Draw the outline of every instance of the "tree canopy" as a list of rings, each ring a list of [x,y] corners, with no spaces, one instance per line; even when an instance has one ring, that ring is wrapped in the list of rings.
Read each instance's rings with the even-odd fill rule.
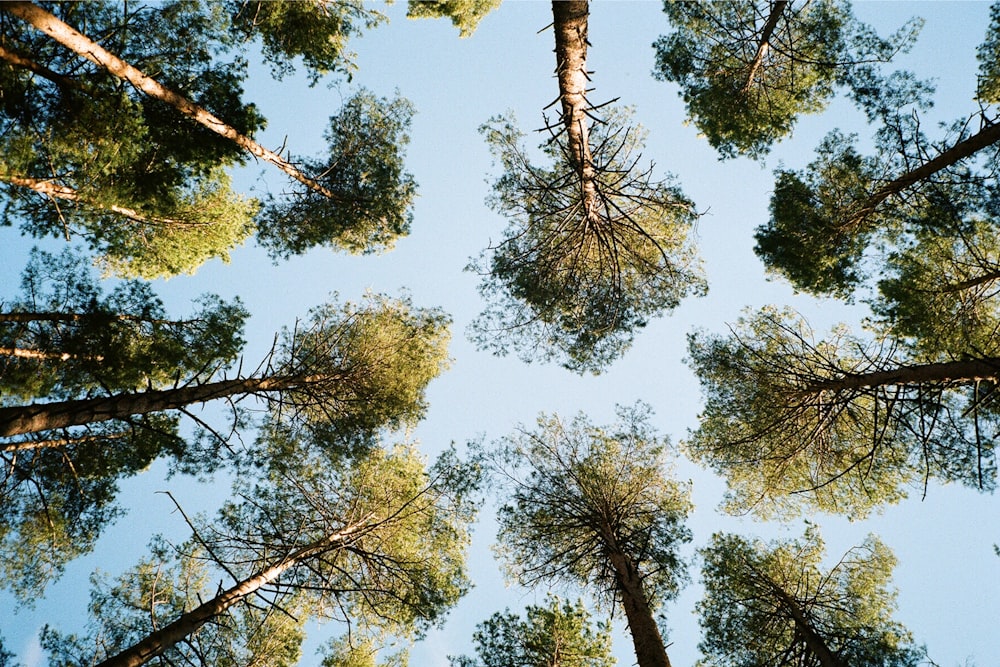
[[[705,595],[698,608],[704,637],[699,646],[706,658],[702,664],[724,667],[748,667],[756,665],[838,667],[853,665],[883,665],[887,667],[914,667],[924,663],[925,652],[914,645],[909,632],[890,617],[895,609],[895,592],[888,587],[895,559],[890,550],[874,536],[848,551],[831,567],[824,567],[824,546],[814,526],[808,529],[802,539],[767,543],[718,532],[701,552]]]
[[[509,487],[508,498],[499,511],[498,551],[510,575],[522,584],[567,582],[582,588],[608,609],[620,605],[626,617],[640,667],[670,664],[653,613],[665,602],[675,598],[685,580],[685,566],[678,549],[692,538],[684,522],[691,508],[687,489],[668,476],[665,444],[648,423],[649,411],[645,405],[619,409],[619,422],[609,428],[593,426],[582,414],[567,423],[557,417],[540,416],[537,431],[524,429],[508,438],[495,458],[500,479]]]

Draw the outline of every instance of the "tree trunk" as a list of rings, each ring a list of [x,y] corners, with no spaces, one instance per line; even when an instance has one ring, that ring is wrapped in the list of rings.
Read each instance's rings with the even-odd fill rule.
[[[770,13],[761,33],[753,61],[751,61],[745,84],[740,94],[745,96],[749,93],[755,78],[762,65],[770,46],[769,42],[784,10],[788,4],[788,0],[776,0],[772,6]]]
[[[961,160],[971,156],[980,150],[1000,141],[1000,124],[990,124],[979,132],[959,143],[918,167],[896,178],[877,189],[846,222],[844,226],[849,229],[861,226],[866,218],[874,212],[881,203],[891,196],[899,193],[911,185],[955,164]]]
[[[1000,379],[1000,357],[905,366],[887,370],[856,374],[847,374],[843,377],[809,382],[803,389],[803,393],[816,393],[827,391],[855,390],[880,387],[890,385],[915,385],[923,383],[936,383],[969,382]]]
[[[316,375],[308,376],[295,375],[258,378],[239,378],[171,389],[122,394],[96,398],[71,400],[0,408],[0,437],[10,436],[80,425],[179,408],[195,403],[202,403],[215,399],[238,395],[276,392],[334,380],[331,375]]]
[[[192,324],[203,320],[199,319],[185,320],[175,320],[159,319],[119,313],[38,312],[0,312],[0,323],[62,322],[85,322],[89,320],[95,320],[100,322],[115,321],[122,321],[161,325],[174,325],[179,326]]]
[[[586,98],[587,86],[589,79],[586,67],[588,19],[589,8],[587,0],[553,0],[553,9],[557,74],[562,112],[561,119],[567,134],[567,144],[573,167],[580,179],[581,194],[585,215],[588,220],[597,215],[598,205],[596,176],[589,144],[589,131],[587,115],[590,105]]]
[[[333,193],[286,161],[277,154],[244,135],[205,109],[166,87],[108,51],[55,16],[33,3],[24,1],[9,1],[0,4],[0,9],[23,20],[80,56],[103,67],[116,76],[128,81],[142,92],[175,108],[181,113],[214,132],[232,141],[251,154],[276,166],[288,175],[314,191],[330,199],[338,199]]]
[[[799,633],[807,647],[816,657],[822,667],[846,667],[834,654],[823,639],[817,632],[796,601],[777,584],[765,577],[768,585],[779,599],[781,607],[785,609],[792,618]]]
[[[638,667],[670,667],[670,662],[651,608],[644,591],[640,575],[635,565],[629,557],[619,551],[612,551],[609,557],[615,572],[618,591],[621,597],[630,633],[633,641]]]
[[[209,621],[278,578],[283,572],[341,545],[365,527],[365,522],[359,522],[295,551],[275,564],[250,577],[179,617],[175,620],[132,646],[98,664],[97,667],[136,667],[161,654],[177,643],[195,632]]]
[[[76,202],[100,210],[104,210],[112,212],[139,223],[179,227],[189,227],[204,226],[208,223],[195,223],[171,218],[149,217],[132,208],[112,204],[108,206],[92,203],[81,197],[77,191],[68,186],[56,184],[50,180],[19,176],[8,175],[0,176],[0,180],[32,190],[47,197]]]

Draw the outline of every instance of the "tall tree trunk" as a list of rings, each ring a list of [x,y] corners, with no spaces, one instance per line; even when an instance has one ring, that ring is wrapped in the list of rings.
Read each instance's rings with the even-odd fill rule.
[[[73,400],[0,408],[0,436],[10,436],[80,425],[179,408],[192,404],[230,396],[276,392],[336,380],[332,375],[294,375],[257,378],[240,378],[178,388]]]
[[[637,660],[638,667],[670,667],[670,662],[660,633],[644,590],[640,575],[635,565],[629,557],[620,551],[611,551],[610,556],[611,563],[615,572],[618,591],[621,597]]]
[[[328,198],[336,200],[334,193],[303,173],[276,153],[262,146],[226,123],[205,109],[166,87],[108,51],[55,16],[35,4],[25,1],[9,1],[0,3],[0,9],[23,20],[80,56],[103,67],[116,76],[128,81],[144,93],[173,107],[181,113],[214,132],[232,141],[251,154],[276,166],[288,175],[314,191]]]
[[[788,0],[776,0],[772,5],[770,13],[761,33],[753,61],[751,61],[746,80],[741,92],[745,96],[749,93],[755,78],[762,65],[770,46],[770,40],[783,12],[788,4]]]
[[[114,204],[110,205],[95,204],[80,196],[78,192],[71,187],[57,184],[50,180],[20,176],[0,174],[0,181],[4,181],[16,186],[26,188],[51,198],[77,202],[95,209],[109,211],[139,223],[181,227],[205,226],[206,223],[193,223],[171,218],[151,217],[145,215],[134,209]]]
[[[0,59],[20,68],[26,69],[42,77],[51,81],[64,88],[70,88],[93,95],[93,91],[79,81],[70,77],[60,74],[28,58],[7,49],[0,45]]]
[[[880,387],[890,385],[914,385],[925,383],[971,382],[1000,379],[1000,358],[992,358],[912,365],[867,373],[847,374],[842,377],[810,382],[801,390],[805,393],[815,393],[827,391],[855,390]]]
[[[115,321],[123,321],[162,325],[186,325],[204,321],[200,319],[184,320],[177,320],[159,319],[119,313],[88,313],[66,312],[0,312],[0,323],[62,322],[84,322],[91,320],[100,322]]]
[[[273,565],[250,577],[239,582],[234,586],[179,617],[172,622],[116,655],[99,663],[96,667],[137,667],[152,659],[195,632],[206,623],[274,581],[284,572],[345,543],[365,527],[365,522],[359,522],[295,551]]]
[[[821,636],[816,630],[796,601],[781,587],[765,576],[766,582],[780,601],[780,605],[792,618],[799,633],[807,647],[816,657],[822,667],[847,667],[837,658]]]
[[[561,119],[567,134],[567,144],[573,167],[580,179],[581,195],[587,220],[597,216],[598,204],[596,177],[589,141],[589,132],[587,112],[590,108],[586,95],[589,78],[586,67],[588,18],[589,10],[588,0],[553,0],[552,6],[554,22],[556,67],[562,111]]]
[[[979,132],[959,143],[918,167],[881,186],[865,200],[854,214],[843,225],[848,229],[859,227],[869,215],[873,214],[879,205],[891,196],[899,193],[915,183],[928,177],[973,155],[977,152],[1000,141],[1000,124],[990,124]]]

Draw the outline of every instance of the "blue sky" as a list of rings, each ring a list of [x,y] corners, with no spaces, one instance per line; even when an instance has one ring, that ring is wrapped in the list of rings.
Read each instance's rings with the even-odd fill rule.
[[[804,167],[822,136],[834,127],[869,135],[861,116],[843,101],[835,101],[825,113],[801,119],[793,137],[777,147],[765,166],[746,160],[720,161],[694,128],[683,124],[684,112],[675,87],[652,79],[652,42],[669,28],[657,2],[599,2],[591,9],[589,60],[596,103],[619,96],[650,132],[646,153],[660,174],[671,172],[702,213],[696,232],[710,286],[708,297],[687,301],[671,315],[649,323],[628,353],[601,377],[577,376],[556,366],[531,364],[478,351],[465,338],[465,329],[481,308],[476,276],[463,270],[469,260],[501,235],[505,222],[484,206],[492,166],[478,127],[493,115],[513,109],[525,130],[542,126],[542,109],[557,97],[548,2],[508,2],[485,19],[473,37],[461,40],[447,21],[407,21],[403,3],[387,8],[391,21],[354,42],[359,69],[352,82],[308,88],[301,77],[273,83],[266,68],[257,68],[246,89],[270,120],[260,143],[308,155],[319,150],[326,120],[357,85],[387,96],[397,90],[416,104],[407,164],[420,186],[412,233],[384,256],[349,257],[321,249],[276,265],[253,245],[234,251],[230,265],[213,262],[194,274],[156,283],[171,312],[185,313],[197,294],[240,295],[253,315],[248,330],[247,365],[255,365],[270,345],[274,333],[337,291],[342,299],[357,299],[367,290],[396,294],[405,288],[418,306],[441,306],[453,316],[452,368],[429,387],[429,414],[414,434],[430,457],[451,442],[500,438],[518,424],[530,424],[539,413],[588,414],[595,423],[611,423],[616,403],[650,402],[658,429],[676,444],[696,424],[701,398],[697,382],[683,362],[686,335],[696,327],[719,333],[747,307],[788,304],[810,317],[819,330],[837,321],[857,322],[863,310],[796,294],[780,280],[769,281],[753,251],[753,229],[765,221],[775,167]],[[899,558],[894,582],[900,590],[898,616],[939,665],[994,664],[1000,652],[999,558],[992,552],[1000,531],[994,498],[963,489],[931,487],[924,501],[917,494],[869,521],[850,523],[836,517],[816,516],[833,557],[877,532]],[[115,573],[140,557],[153,532],[183,535],[183,522],[160,491],[170,490],[189,511],[211,511],[225,485],[200,485],[182,478],[163,479],[164,466],[158,465],[124,485],[122,499],[132,510],[101,539],[93,556],[72,563],[61,581],[32,609],[15,610],[10,598],[0,597],[0,623],[8,645],[29,665],[35,664],[34,634],[46,622],[65,630],[79,629],[86,609],[88,576],[95,567]],[[935,118],[946,122],[974,110],[975,51],[988,23],[988,4],[966,2],[858,2],[854,11],[885,34],[916,14],[927,20],[918,45],[899,64],[937,82]],[[506,588],[490,549],[496,531],[487,509],[475,535],[470,568],[476,588],[412,654],[412,665],[446,666],[446,655],[468,652],[473,625],[508,605],[513,611],[544,598],[544,592]],[[679,459],[677,476],[692,480],[696,507],[690,523],[695,536],[691,552],[718,529],[765,537],[802,534],[803,522],[766,525],[717,513],[724,485],[709,473]],[[700,596],[695,567],[692,585],[666,610],[672,664],[682,667],[695,663],[699,630],[691,609]],[[15,229],[0,229],[0,295],[13,292],[32,240],[19,238]],[[243,189],[284,187],[279,174],[254,167],[238,175]],[[634,664],[630,642],[619,623],[614,640],[621,665]],[[317,664],[312,648],[339,629],[331,623],[314,631],[303,665]]]

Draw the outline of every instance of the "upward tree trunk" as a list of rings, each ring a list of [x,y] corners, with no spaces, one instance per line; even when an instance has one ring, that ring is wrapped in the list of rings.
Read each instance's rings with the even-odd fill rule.
[[[73,359],[81,359],[98,362],[103,361],[104,357],[100,355],[90,356],[83,356],[62,352],[57,352],[41,350],[12,347],[0,347],[0,356],[5,356],[26,359],[67,361]]]
[[[87,87],[75,79],[58,73],[28,58],[7,49],[0,45],[0,59],[18,67],[26,69],[65,88],[71,88],[89,94],[93,94]]]
[[[813,626],[795,599],[790,596],[786,591],[769,578],[765,577],[768,585],[779,600],[779,604],[791,617],[804,642],[809,649],[818,659],[821,667],[847,667],[834,654],[821,636]]]
[[[893,385],[914,385],[925,383],[969,382],[1000,379],[1000,358],[986,358],[982,359],[904,366],[892,369],[858,374],[848,374],[842,377],[809,382],[802,390],[807,393],[816,393],[824,391],[858,390]]]
[[[619,551],[613,551],[610,555],[611,563],[616,575],[617,588],[621,598],[639,667],[670,667],[670,662],[660,633],[644,590],[640,575],[635,565],[628,556]]]
[[[772,6],[770,13],[761,33],[753,61],[751,61],[746,80],[741,92],[744,96],[748,94],[755,78],[762,65],[770,46],[771,38],[783,12],[788,4],[788,0],[776,0]]]
[[[251,154],[273,164],[291,177],[318,193],[330,199],[338,199],[333,193],[273,152],[238,131],[205,109],[166,87],[108,51],[55,16],[33,3],[24,1],[7,1],[0,4],[0,9],[23,20],[80,56],[103,67],[116,76],[128,81],[138,89],[150,96],[172,106],[181,113],[214,132],[232,141]]]
[[[581,193],[585,214],[588,219],[596,215],[598,203],[595,173],[589,142],[589,131],[587,115],[590,106],[586,98],[587,86],[589,79],[586,67],[588,18],[589,8],[587,0],[553,0],[553,26],[555,35],[556,71],[558,80],[562,113],[561,119],[567,134],[567,144],[573,167],[580,179]]]
[[[246,579],[193,609],[134,645],[100,663],[97,667],[138,667],[167,650],[234,605],[252,595],[263,587],[273,582],[284,572],[343,544],[364,528],[366,524],[362,521],[297,550],[277,563]]]
[[[991,124],[976,134],[959,143],[918,167],[883,185],[868,197],[845,224],[848,229],[860,226],[869,215],[873,214],[879,205],[891,196],[897,194],[917,182],[927,178],[991,145],[1000,141],[1000,124]]]
[[[178,388],[117,395],[88,399],[82,399],[0,408],[0,436],[10,436],[73,426],[180,408],[188,405],[231,396],[277,392],[335,380],[333,376],[322,375],[312,376],[295,375],[259,378],[240,378]]]

